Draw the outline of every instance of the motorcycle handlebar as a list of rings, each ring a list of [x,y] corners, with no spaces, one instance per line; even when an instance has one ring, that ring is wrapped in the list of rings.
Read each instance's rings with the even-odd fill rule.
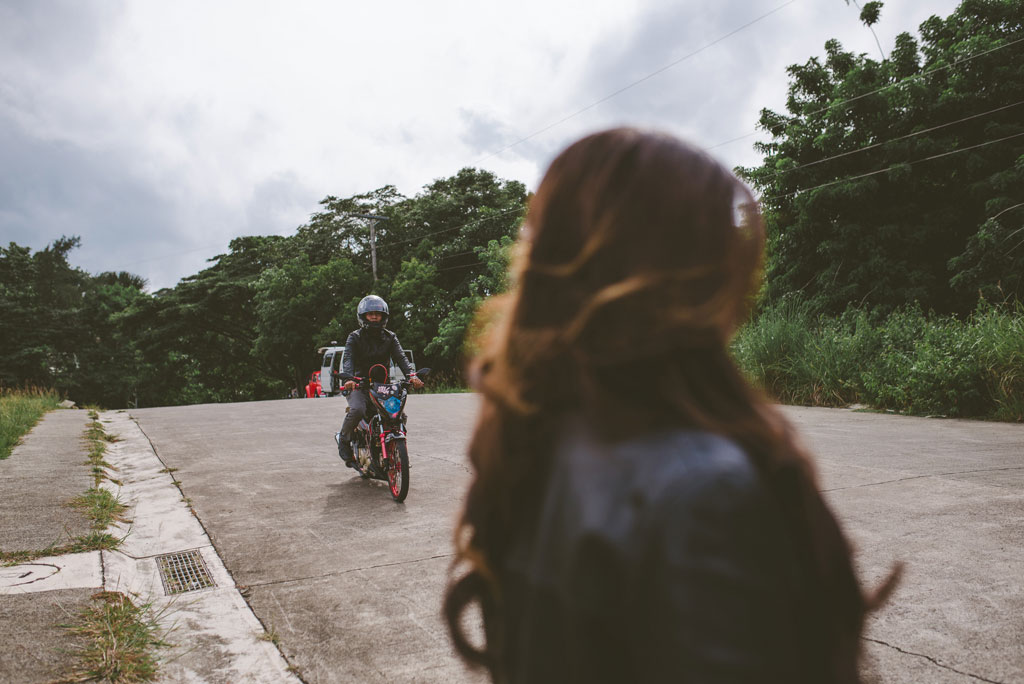
[[[355,381],[357,389],[363,389],[368,387],[370,382],[369,378],[365,378],[357,376],[349,376],[348,380]],[[412,384],[410,379],[404,379],[399,383],[404,387],[410,386]],[[343,380],[342,383],[347,382],[347,380]]]

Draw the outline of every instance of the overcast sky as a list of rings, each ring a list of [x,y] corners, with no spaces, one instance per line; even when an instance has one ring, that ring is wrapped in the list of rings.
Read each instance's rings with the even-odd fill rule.
[[[326,195],[348,196],[391,184],[410,197],[433,179],[451,175],[464,166],[479,166],[534,188],[554,153],[587,132],[625,123],[666,129],[708,147],[754,132],[760,108],[785,109],[786,66],[822,54],[825,40],[835,37],[849,49],[879,56],[874,38],[845,0],[636,0],[626,3],[576,0],[343,2],[326,0],[277,2],[231,1],[0,0],[0,245],[13,241],[39,250],[61,235],[79,235],[83,243],[70,260],[90,272],[129,270],[147,278],[153,291],[199,271],[237,235],[294,233]],[[955,0],[887,0],[876,30],[886,55],[900,31],[913,32],[927,16],[953,12]],[[757,163],[750,136],[712,150],[729,166]]]

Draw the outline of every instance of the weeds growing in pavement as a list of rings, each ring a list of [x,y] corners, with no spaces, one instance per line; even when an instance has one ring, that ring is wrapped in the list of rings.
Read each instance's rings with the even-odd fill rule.
[[[100,531],[92,531],[86,535],[78,537],[65,547],[67,549],[66,553],[78,553],[101,550],[112,550],[118,547],[122,542],[124,538],[118,538],[108,533]]]
[[[35,388],[20,390],[8,390],[0,388],[0,460],[8,458],[23,436],[29,432],[47,412],[57,408],[61,400],[55,391]]]
[[[92,596],[92,604],[83,609],[73,624],[63,625],[72,632],[84,638],[83,645],[75,652],[81,663],[67,681],[97,681],[114,683],[147,682],[155,679],[158,672],[157,651],[169,645],[162,637],[159,625],[159,614],[154,612],[151,604],[136,605],[129,596],[119,592],[103,591]]]
[[[98,419],[100,415],[94,410],[90,410],[88,415],[93,420],[87,426],[85,436],[94,486],[67,504],[81,510],[86,518],[91,521],[91,530],[88,534],[76,537],[69,536],[68,541],[62,544],[54,543],[42,549],[26,551],[0,551],[0,565],[10,565],[24,563],[43,557],[102,550],[114,550],[124,540],[104,531],[107,527],[116,522],[129,522],[124,516],[127,507],[111,492],[100,487],[102,480],[118,483],[108,475],[113,466],[104,460],[107,444],[117,439],[109,439]]]
[[[101,550],[112,550],[118,547],[123,540],[103,531],[95,530],[85,535],[71,539],[66,543],[58,545],[54,544],[40,550],[20,551],[0,551],[0,565],[15,565],[30,562],[38,558]]]
[[[93,530],[103,530],[115,522],[128,522],[123,515],[127,508],[115,495],[108,490],[94,487],[89,489],[82,495],[76,498],[71,502],[72,506],[82,511],[86,517],[92,521]]]
[[[280,638],[278,634],[275,629],[271,628],[258,636],[259,641],[260,640],[269,642],[276,646],[280,646]]]
[[[108,444],[119,441],[116,436],[108,435],[105,431],[102,424],[99,420],[99,413],[94,409],[89,411],[89,417],[93,420],[87,425],[85,437],[88,447],[88,458],[94,482],[94,489],[98,487],[104,479],[113,481],[108,472],[116,469],[104,459]]]
[[[158,673],[157,652],[168,644],[163,640],[158,622],[160,615],[153,612],[151,604],[136,605],[127,595],[117,592],[103,591],[93,595],[93,601],[66,628],[82,638],[75,652],[81,663],[63,682],[101,681],[114,684],[153,681]],[[128,522],[123,515],[128,508],[119,501],[116,495],[100,486],[104,479],[116,483],[109,473],[115,468],[105,460],[107,445],[118,441],[118,437],[106,434],[96,409],[88,412],[90,421],[84,434],[93,486],[68,504],[82,511],[93,527],[89,533],[40,550],[26,551],[0,551],[0,565],[22,564],[43,557],[115,549],[124,541],[103,530],[116,522]],[[45,412],[58,406],[59,399],[54,392],[0,392],[0,458],[6,458],[23,435],[34,426]]]

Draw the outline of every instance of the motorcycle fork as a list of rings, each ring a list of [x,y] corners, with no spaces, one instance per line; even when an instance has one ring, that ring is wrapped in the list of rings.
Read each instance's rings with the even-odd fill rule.
[[[405,439],[405,432],[401,430],[395,431],[388,429],[386,430],[382,428],[380,435],[381,452],[382,456],[382,462],[390,466],[390,455],[387,449],[388,436],[393,434],[395,439]]]

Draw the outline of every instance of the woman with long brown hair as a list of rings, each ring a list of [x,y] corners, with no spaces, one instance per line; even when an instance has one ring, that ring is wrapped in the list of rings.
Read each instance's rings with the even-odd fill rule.
[[[855,578],[848,544],[817,490],[812,464],[779,411],[746,383],[727,352],[729,339],[746,316],[761,273],[764,233],[754,199],[743,184],[706,154],[668,135],[618,128],[583,138],[555,159],[532,200],[523,229],[513,291],[492,310],[491,329],[470,372],[483,402],[469,451],[475,473],[456,532],[457,557],[444,608],[456,650],[469,663],[487,667],[496,682],[638,681],[761,682],[856,682],[858,642],[868,601]],[[466,636],[464,613],[474,603],[483,612],[483,642]]]

